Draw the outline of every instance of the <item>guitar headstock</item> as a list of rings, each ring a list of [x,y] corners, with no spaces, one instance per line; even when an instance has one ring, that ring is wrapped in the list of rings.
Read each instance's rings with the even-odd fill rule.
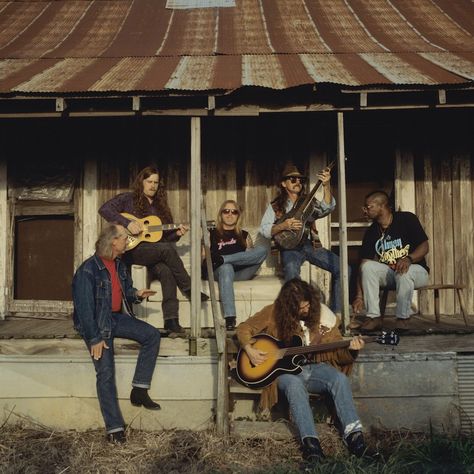
[[[376,338],[375,342],[381,344],[394,346],[398,345],[400,341],[400,337],[397,333],[393,331],[389,332],[384,331]]]

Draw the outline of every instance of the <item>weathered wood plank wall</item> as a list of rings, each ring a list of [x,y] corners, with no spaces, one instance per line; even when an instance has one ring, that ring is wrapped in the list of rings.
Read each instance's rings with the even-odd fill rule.
[[[471,170],[472,154],[443,151],[422,154],[415,157],[416,169],[416,211],[428,235],[430,242],[430,253],[427,258],[431,271],[431,283],[461,283],[465,285],[464,296],[468,313],[474,313],[474,279],[472,269],[474,262],[473,196]],[[440,292],[440,307],[442,314],[452,314],[461,312],[458,303],[454,296],[454,291],[447,290]],[[423,295],[419,302],[422,313],[433,314],[433,295]]]

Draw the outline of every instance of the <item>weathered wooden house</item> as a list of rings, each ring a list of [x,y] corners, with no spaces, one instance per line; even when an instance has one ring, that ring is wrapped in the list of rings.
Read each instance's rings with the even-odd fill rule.
[[[474,5],[468,0],[123,0],[33,1],[0,2],[0,377],[0,419],[22,415],[59,428],[101,426],[92,367],[82,342],[72,336],[70,283],[75,268],[92,253],[101,222],[96,210],[106,199],[128,188],[136,172],[148,163],[158,165],[165,180],[175,221],[191,223],[191,230],[178,246],[192,276],[194,291],[207,284],[200,279],[201,201],[207,219],[213,219],[223,199],[234,198],[244,206],[243,224],[257,236],[260,219],[274,193],[281,169],[289,159],[306,171],[314,183],[317,171],[334,159],[333,188],[338,204],[336,212],[319,224],[320,238],[356,270],[357,252],[366,225],[360,207],[367,192],[381,187],[393,195],[396,208],[417,212],[429,236],[432,283],[462,283],[466,313],[474,314],[473,170],[474,76]],[[474,372],[473,337],[464,325],[454,290],[445,290],[439,296],[444,325],[433,323],[434,297],[428,291],[417,299],[421,337],[409,337],[396,351],[370,347],[361,358],[354,379],[355,396],[366,424],[385,428],[444,429],[453,432],[469,428],[474,415],[472,376]],[[189,328],[190,339],[164,340],[153,389],[165,409],[157,415],[142,414],[136,419],[149,430],[169,427],[202,428],[212,422],[217,392],[216,346],[203,330],[213,326],[210,302],[202,304],[195,298],[180,304],[181,322]],[[274,299],[280,287],[278,257],[272,253],[256,278],[237,287],[238,319],[243,320]],[[136,353],[135,348],[119,343],[118,378],[125,415],[132,418],[136,409],[127,406],[128,384]],[[139,316],[162,328],[159,282],[150,282],[158,294],[138,308]],[[302,276],[319,284],[327,296],[330,278],[324,271],[305,266]],[[349,316],[350,282],[344,269],[344,318]],[[146,269],[133,268],[137,288],[148,285]],[[458,335],[427,335],[441,328],[464,332]]]

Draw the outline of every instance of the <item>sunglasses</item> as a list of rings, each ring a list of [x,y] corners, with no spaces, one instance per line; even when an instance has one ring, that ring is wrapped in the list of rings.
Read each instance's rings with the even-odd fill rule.
[[[305,183],[307,178],[306,177],[288,176],[287,176],[283,179],[286,180],[290,180],[292,184],[296,184],[294,183],[299,182],[302,184],[304,184]]]
[[[375,206],[373,205],[375,204],[369,204],[371,205],[362,206],[362,210],[365,212],[366,212]]]
[[[238,215],[239,213],[240,212],[236,209],[230,209],[226,208],[221,211],[223,215],[224,214],[229,215],[227,214]]]

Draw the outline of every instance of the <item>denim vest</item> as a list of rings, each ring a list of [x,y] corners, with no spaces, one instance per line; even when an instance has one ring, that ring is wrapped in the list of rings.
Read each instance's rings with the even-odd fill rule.
[[[85,260],[77,270],[73,278],[72,287],[74,307],[73,319],[74,327],[90,346],[111,337],[112,325],[112,287],[109,273],[99,256],[95,255]],[[122,293],[122,311],[127,313],[134,317],[132,310],[132,304],[142,301],[136,297],[136,290],[132,285],[132,281],[125,265],[120,259],[115,259]]]

